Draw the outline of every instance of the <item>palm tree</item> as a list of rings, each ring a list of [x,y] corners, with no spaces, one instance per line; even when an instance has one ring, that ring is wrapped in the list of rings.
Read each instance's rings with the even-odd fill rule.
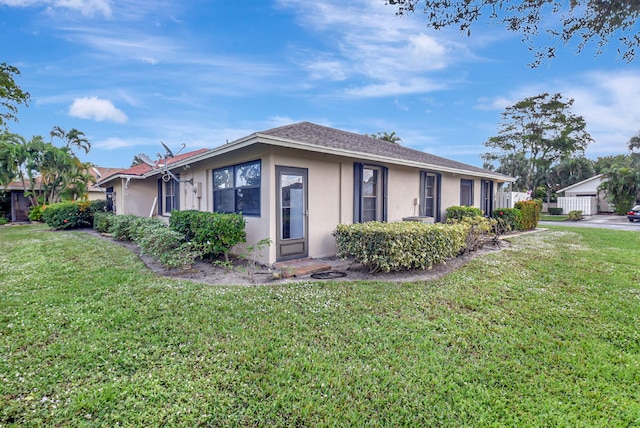
[[[58,137],[66,143],[66,147],[74,146],[85,151],[85,153],[90,152],[91,144],[86,137],[84,133],[74,128],[71,129],[68,133],[59,126],[54,126],[50,133],[51,137]]]
[[[393,143],[400,144],[402,143],[402,139],[393,131],[390,133],[380,131],[376,134],[364,134],[375,139],[376,139]]]

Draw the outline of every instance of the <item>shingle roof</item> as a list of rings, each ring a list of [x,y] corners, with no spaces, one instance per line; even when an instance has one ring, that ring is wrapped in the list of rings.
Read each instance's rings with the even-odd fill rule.
[[[285,139],[292,140],[313,145],[359,153],[366,155],[376,155],[398,160],[417,162],[438,167],[450,168],[474,173],[489,174],[495,176],[504,176],[492,171],[406,147],[402,145],[355,133],[340,130],[307,122],[301,122],[267,130],[256,134]]]

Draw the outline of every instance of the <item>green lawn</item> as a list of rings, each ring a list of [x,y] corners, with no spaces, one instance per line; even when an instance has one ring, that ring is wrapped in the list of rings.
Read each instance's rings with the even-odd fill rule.
[[[543,221],[554,221],[561,222],[566,221],[570,218],[569,217],[568,215],[559,215],[541,214],[540,216],[540,220]]]
[[[640,425],[640,233],[563,227],[513,238],[512,248],[483,256],[439,281],[402,284],[378,282],[339,283],[325,282],[247,287],[227,287],[202,285],[159,277],[147,270],[135,255],[120,246],[79,232],[51,232],[40,226],[0,227],[0,426],[449,426],[545,426],[624,427]]]

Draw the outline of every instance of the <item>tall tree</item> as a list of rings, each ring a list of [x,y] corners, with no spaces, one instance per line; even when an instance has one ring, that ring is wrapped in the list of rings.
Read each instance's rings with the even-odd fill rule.
[[[56,137],[62,140],[66,145],[66,147],[71,148],[72,146],[81,149],[86,153],[90,152],[91,144],[86,137],[84,133],[74,128],[67,132],[58,126],[54,126],[50,133],[51,137]]]
[[[20,75],[20,71],[16,68],[8,65],[5,63],[0,63],[0,105],[2,109],[0,111],[0,131],[8,131],[7,120],[17,121],[17,111],[20,104],[27,106],[30,98],[30,94],[22,90],[15,82],[15,76]]]
[[[626,166],[630,167],[632,162],[630,156],[623,154],[618,155],[612,155],[601,157],[599,157],[593,162],[596,174],[604,174],[608,170],[615,166]]]
[[[615,213],[622,215],[637,202],[640,195],[640,169],[629,167],[616,165],[604,173],[608,180],[602,182],[599,189],[606,192],[607,198],[614,206]]]
[[[547,201],[550,202],[552,194],[558,190],[567,187],[594,176],[595,170],[593,161],[583,156],[577,156],[564,159],[554,166],[544,175],[543,180],[545,184]]]
[[[640,2],[636,0],[455,0],[386,0],[387,4],[395,6],[399,15],[415,11],[422,2],[428,28],[438,29],[452,26],[456,28],[470,36],[472,26],[483,17],[498,22],[514,33],[520,34],[529,45],[529,49],[535,52],[535,60],[532,65],[537,66],[543,58],[554,58],[558,44],[568,44],[577,40],[577,51],[581,52],[588,44],[595,43],[599,55],[612,39],[618,40],[618,52],[622,59],[628,62],[634,60],[636,47],[640,46],[636,25],[640,15]],[[548,35],[547,41],[541,46],[535,46],[535,40],[541,30]]]
[[[520,188],[530,190],[543,183],[542,179],[554,164],[575,154],[581,155],[592,140],[591,136],[586,130],[586,121],[580,116],[574,115],[571,110],[573,99],[564,100],[560,94],[550,96],[547,92],[536,96],[527,98],[505,109],[503,113],[498,136],[492,137],[483,144],[494,151],[483,154],[483,159],[507,163],[516,158],[524,156],[525,163],[522,169],[522,175],[516,176]]]
[[[21,181],[25,195],[30,201],[32,206],[57,202],[66,194],[73,198],[81,197],[80,193],[85,193],[91,180],[91,176],[88,172],[89,164],[81,162],[70,147],[58,147],[50,143],[45,142],[41,136],[35,136],[28,141],[20,135],[6,133],[0,136],[0,183],[5,185],[14,180]]]
[[[529,175],[530,165],[525,153],[521,152],[515,153],[485,153],[480,156],[484,161],[483,168],[513,177],[525,177]],[[512,184],[512,190],[515,191],[520,192],[529,190],[523,180],[519,180]],[[497,167],[493,162],[498,162]]]

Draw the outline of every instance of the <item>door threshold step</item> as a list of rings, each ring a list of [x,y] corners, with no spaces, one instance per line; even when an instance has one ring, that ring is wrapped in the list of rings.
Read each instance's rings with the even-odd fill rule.
[[[280,270],[282,273],[283,278],[299,277],[327,271],[331,269],[330,265],[324,262],[308,258],[303,259],[297,259],[274,263],[274,267]]]

